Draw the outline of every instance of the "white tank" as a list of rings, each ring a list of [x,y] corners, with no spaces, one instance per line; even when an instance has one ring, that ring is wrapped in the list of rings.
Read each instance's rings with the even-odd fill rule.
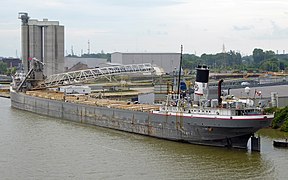
[[[216,108],[218,105],[218,99],[212,99],[211,102],[211,106],[212,108]]]
[[[251,93],[250,92],[250,88],[249,87],[245,87],[244,92],[247,94]]]
[[[271,92],[271,103],[272,107],[278,107],[278,93],[276,92]]]

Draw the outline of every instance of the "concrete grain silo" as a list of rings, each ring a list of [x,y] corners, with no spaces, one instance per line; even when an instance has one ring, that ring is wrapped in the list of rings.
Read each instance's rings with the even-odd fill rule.
[[[22,22],[21,29],[21,38],[22,56],[22,60],[25,74],[29,71],[31,67],[29,59],[36,58],[44,63],[44,75],[48,76],[56,73],[60,73],[64,71],[64,26],[60,25],[58,21],[48,21],[48,19],[43,19],[43,21],[39,21],[35,19],[31,19],[28,17],[28,13],[19,13],[19,18]]]

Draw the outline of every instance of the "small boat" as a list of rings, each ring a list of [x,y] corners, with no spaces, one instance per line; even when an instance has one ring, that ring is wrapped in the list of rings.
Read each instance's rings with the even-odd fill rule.
[[[286,147],[287,148],[288,147],[288,143],[287,139],[284,141],[278,141],[274,140],[273,142],[273,146],[276,147]]]

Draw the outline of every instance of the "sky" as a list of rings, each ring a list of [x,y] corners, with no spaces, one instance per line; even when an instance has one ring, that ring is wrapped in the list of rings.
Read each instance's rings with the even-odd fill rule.
[[[5,57],[21,57],[20,36],[21,21],[18,18],[18,12],[27,12],[30,18],[40,20],[46,18],[59,21],[61,25],[65,25],[65,53],[71,53],[72,46],[75,54],[88,53],[88,40],[90,43],[90,53],[100,53],[103,49],[104,53],[121,52],[180,52],[180,46],[183,45],[183,53],[195,54],[199,56],[204,53],[209,54],[215,54],[223,51],[223,44],[226,51],[232,50],[240,53],[243,55],[251,55],[254,48],[260,48],[264,50],[272,50],[276,53],[282,54],[284,50],[288,53],[288,0],[44,0],[1,0],[0,13],[0,56]]]

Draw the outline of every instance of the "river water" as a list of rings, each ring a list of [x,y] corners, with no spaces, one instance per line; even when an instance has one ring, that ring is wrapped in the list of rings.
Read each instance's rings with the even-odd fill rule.
[[[84,125],[58,119],[43,116],[15,109],[10,107],[10,99],[0,98],[0,179],[126,179],[198,179],[287,179],[288,175],[287,165],[288,161],[288,149],[275,148],[271,145],[273,139],[288,137],[288,134],[280,133],[277,131],[268,129],[259,132],[261,139],[261,153],[255,152],[203,146],[179,143],[102,128]]]

